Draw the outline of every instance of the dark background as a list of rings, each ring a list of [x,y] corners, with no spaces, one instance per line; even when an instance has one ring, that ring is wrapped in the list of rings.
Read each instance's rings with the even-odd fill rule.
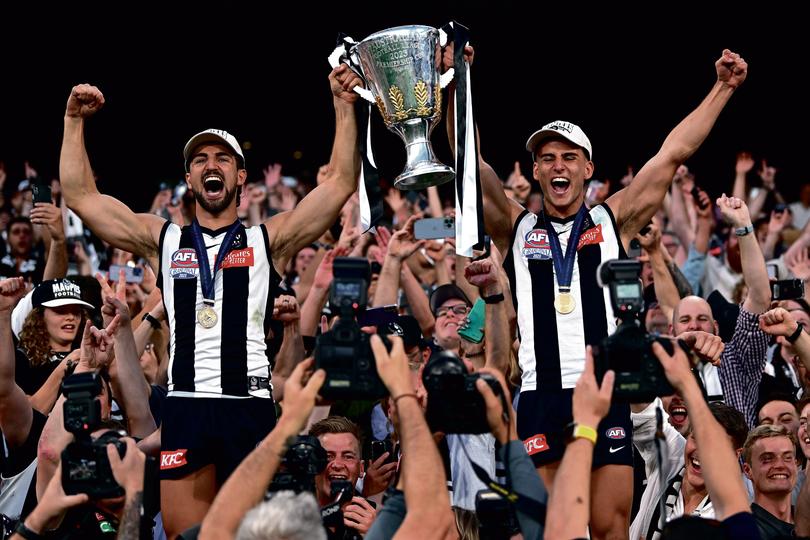
[[[560,118],[580,124],[593,142],[597,178],[619,179],[629,164],[638,168],[656,152],[668,132],[702,100],[715,80],[714,63],[725,46],[742,54],[750,65],[748,79],[726,108],[706,142],[688,164],[714,195],[731,188],[735,153],[743,148],[779,167],[777,185],[790,197],[804,177],[806,111],[807,45],[799,13],[777,3],[762,5],[754,12],[741,12],[738,6],[706,9],[679,4],[656,4],[641,8],[594,8],[570,2],[555,6],[501,2],[477,4],[404,3],[342,4],[335,8],[304,2],[255,4],[250,7],[199,4],[79,5],[28,13],[0,12],[3,25],[0,47],[0,159],[7,164],[10,183],[21,180],[26,158],[45,176],[57,177],[64,106],[71,87],[80,82],[96,83],[105,94],[107,106],[87,123],[87,145],[103,191],[120,197],[136,210],[146,210],[160,181],[175,183],[183,178],[182,147],[191,135],[210,126],[234,132],[246,150],[249,180],[261,180],[263,166],[277,160],[285,173],[308,180],[329,155],[334,125],[326,59],[340,30],[359,40],[375,31],[403,24],[440,25],[454,17],[470,26],[477,55],[473,71],[473,95],[485,156],[505,178],[516,159],[530,177],[530,160],[523,146],[528,135],[543,124]],[[383,175],[393,177],[405,162],[401,142],[378,122],[376,150]],[[449,163],[443,128],[432,137],[438,153]]]

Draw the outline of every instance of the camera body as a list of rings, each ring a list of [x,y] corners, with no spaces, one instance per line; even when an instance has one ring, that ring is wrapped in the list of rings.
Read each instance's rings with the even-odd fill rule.
[[[657,341],[671,353],[673,349],[670,341],[648,334],[639,319],[644,307],[643,292],[640,279],[641,263],[633,260],[610,260],[601,264],[598,270],[598,281],[602,287],[609,287],[611,302],[615,316],[621,319],[621,323],[615,333],[605,338],[596,352],[594,360],[596,376],[600,383],[607,370],[613,370],[616,376],[613,393],[614,400],[635,403],[651,402],[656,396],[669,395],[675,392],[666,378],[662,367],[652,350],[652,343]]]
[[[482,540],[509,538],[520,532],[520,529],[514,505],[496,491],[485,489],[477,492],[475,499],[475,512],[479,522],[479,535]]]
[[[424,368],[422,377],[424,385],[428,393],[428,402],[426,417],[429,427],[435,432],[470,434],[488,433],[490,429],[487,419],[485,402],[476,387],[476,381],[481,378],[489,385],[495,395],[500,397],[504,410],[508,410],[501,386],[497,379],[488,374],[470,373],[459,357],[450,351],[440,351],[433,354]]]
[[[338,257],[333,262],[333,280],[330,292],[330,306],[339,316],[332,329],[318,337],[314,353],[316,367],[326,370],[326,379],[320,393],[325,399],[378,399],[387,395],[387,390],[379,377],[370,344],[370,336],[361,330],[355,317],[366,310],[370,268],[367,259]]]
[[[115,445],[121,458],[125,456],[126,446],[120,439],[122,435],[114,431],[108,431],[93,441],[90,434],[98,428],[101,422],[101,407],[97,397],[101,392],[102,378],[96,373],[78,373],[65,378],[62,384],[62,392],[66,397],[63,407],[63,419],[65,429],[74,435],[75,440],[68,445],[61,454],[62,468],[62,486],[67,495],[86,493],[92,499],[116,497],[123,495],[125,491],[117,483],[112,473],[107,452],[107,445],[111,443]]]
[[[290,446],[282,459],[279,469],[268,488],[268,493],[290,490],[296,493],[305,492],[315,493],[315,477],[325,469],[327,462],[326,452],[316,437],[308,435],[299,435],[294,443]]]

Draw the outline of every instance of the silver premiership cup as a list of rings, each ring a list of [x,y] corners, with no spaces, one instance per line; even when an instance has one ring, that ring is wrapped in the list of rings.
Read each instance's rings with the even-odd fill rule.
[[[387,127],[401,137],[405,144],[407,156],[405,169],[395,180],[395,187],[401,190],[417,190],[446,183],[456,178],[454,170],[436,159],[430,141],[430,134],[441,119],[441,90],[439,82],[441,57],[438,30],[427,26],[401,26],[372,34],[352,48],[352,55],[360,64],[363,77],[373,95]]]

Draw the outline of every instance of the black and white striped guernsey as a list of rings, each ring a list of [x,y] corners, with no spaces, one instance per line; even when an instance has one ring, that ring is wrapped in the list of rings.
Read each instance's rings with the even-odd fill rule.
[[[267,231],[264,225],[247,228],[240,225],[229,252],[215,278],[215,309],[218,319],[214,327],[206,329],[197,322],[197,311],[204,306],[199,277],[199,268],[190,226],[182,227],[168,222],[162,229],[160,239],[160,271],[158,279],[170,328],[170,349],[168,395],[179,397],[221,397],[226,398],[271,397],[270,370],[265,341],[272,311],[274,297],[280,278],[272,263]],[[211,270],[228,227],[214,231],[201,227]]]
[[[537,215],[524,211],[515,222],[510,250],[506,257],[504,264],[510,283],[517,316],[520,340],[519,361],[523,371],[521,391],[541,390],[556,391],[574,387],[584,367],[585,345],[596,345],[616,328],[608,290],[599,286],[596,276],[598,265],[607,260],[626,257],[612,212],[605,203],[591,209],[586,217],[576,255],[570,292],[577,303],[574,311],[568,314],[559,314],[554,307],[554,300],[558,289],[546,226]],[[574,216],[564,220],[549,219],[557,231],[563,253],[567,247]]]

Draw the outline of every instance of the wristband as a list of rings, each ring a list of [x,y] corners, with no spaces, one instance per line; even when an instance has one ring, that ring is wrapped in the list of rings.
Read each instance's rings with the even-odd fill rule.
[[[579,438],[583,438],[588,440],[595,445],[597,441],[597,431],[592,427],[572,422],[567,426],[565,431],[566,437],[566,443],[570,443]]]
[[[161,325],[160,321],[149,313],[148,312],[143,315],[142,320],[143,321],[148,321],[152,327],[152,328],[156,330],[160,330],[161,329]]]
[[[411,397],[417,400],[418,402],[418,396],[414,393],[404,393],[392,399],[392,400],[395,405],[399,399],[406,397]]]
[[[786,336],[786,340],[790,343],[795,343],[798,339],[800,336],[802,332],[804,327],[803,323],[799,322],[797,325],[797,329],[790,336]]]
[[[45,537],[42,535],[33,531],[26,526],[23,521],[20,521],[14,532],[26,540],[44,540]]]
[[[505,299],[503,293],[499,293],[488,296],[483,296],[481,297],[485,304],[496,304],[504,301]]]
[[[750,224],[744,227],[736,228],[735,227],[734,233],[735,231],[736,236],[740,237],[745,236],[749,234],[754,232],[754,228],[752,224]]]

